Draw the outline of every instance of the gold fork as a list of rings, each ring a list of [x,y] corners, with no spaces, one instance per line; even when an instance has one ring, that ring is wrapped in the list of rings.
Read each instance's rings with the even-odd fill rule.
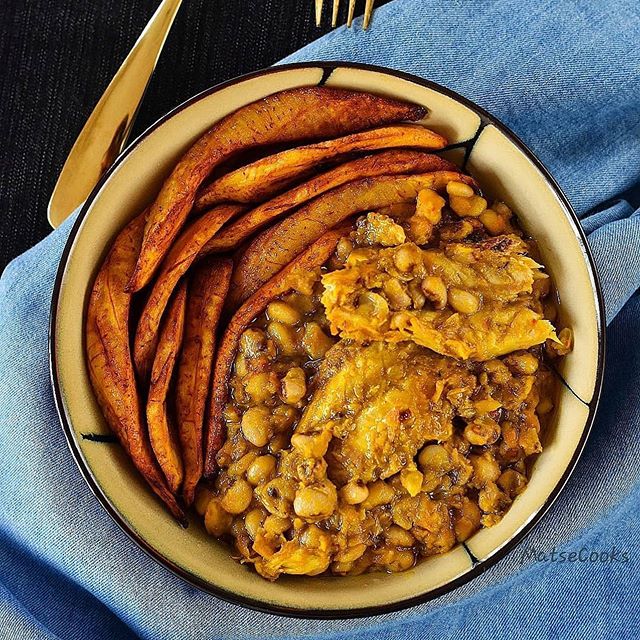
[[[85,200],[106,169],[111,165],[126,143],[142,99],[182,0],[162,0],[157,9],[86,122],[71,151],[59,176],[48,206],[48,220],[55,229],[78,206]]]
[[[373,11],[374,5],[374,0],[366,0],[364,13],[363,28],[368,29]],[[315,9],[316,25],[320,27],[322,16],[323,6],[324,0],[315,0]],[[340,0],[333,0],[332,11],[331,24],[334,29],[337,25],[337,22]],[[347,20],[347,27],[351,27],[355,10],[356,0],[349,0]]]

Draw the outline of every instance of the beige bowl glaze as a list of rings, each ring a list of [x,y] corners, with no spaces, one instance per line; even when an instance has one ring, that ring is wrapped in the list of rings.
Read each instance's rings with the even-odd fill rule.
[[[416,604],[446,592],[473,578],[512,549],[542,516],[563,487],[582,450],[594,416],[601,385],[604,347],[603,309],[593,262],[574,213],[560,189],[534,155],[505,127],[481,109],[447,89],[415,77],[385,69],[342,63],[310,63],[277,67],[233,80],[196,96],[161,119],[127,149],[100,182],[84,206],[71,233],[60,264],[52,303],[50,345],[52,380],[59,413],[73,456],[94,493],[119,525],[157,561],[190,582],[225,599],[272,612],[311,617],[349,617],[382,613]],[[209,537],[195,517],[186,531],[173,520],[138,475],[118,444],[114,444],[94,397],[84,362],[83,326],[90,285],[113,237],[155,194],[179,156],[218,119],[246,104],[282,89],[319,84],[374,92],[419,103],[429,108],[425,124],[448,137],[454,147],[445,153],[470,171],[490,195],[501,198],[516,211],[524,228],[538,241],[545,262],[560,293],[562,320],[574,330],[576,348],[563,360],[560,374],[564,379],[551,430],[546,434],[544,451],[536,461],[529,485],[497,526],[483,530],[445,555],[430,558],[407,572],[395,574],[372,573],[355,577],[284,577],[271,584],[230,558],[229,548]]]

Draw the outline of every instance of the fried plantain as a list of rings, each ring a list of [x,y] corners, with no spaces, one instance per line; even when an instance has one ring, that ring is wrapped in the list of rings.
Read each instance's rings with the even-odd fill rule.
[[[262,145],[303,140],[313,140],[342,135],[386,124],[423,118],[427,111],[423,107],[372,94],[327,87],[301,87],[278,92],[242,107],[218,122],[191,147],[177,164],[164,184],[149,211],[142,245],[134,271],[127,286],[127,291],[138,291],[148,283],[172,244],[193,205],[198,188],[215,167],[242,151]]]

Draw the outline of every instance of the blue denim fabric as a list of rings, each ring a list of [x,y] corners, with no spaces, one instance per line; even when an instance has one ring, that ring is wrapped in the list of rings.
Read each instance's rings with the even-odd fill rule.
[[[133,544],[98,505],[71,459],[53,405],[47,366],[47,320],[54,273],[72,221],[9,265],[0,283],[0,638],[103,639],[144,637],[162,639],[330,637],[375,638],[640,638],[640,513],[640,391],[640,180],[640,12],[636,1],[597,2],[396,0],[378,10],[370,32],[340,28],[287,60],[338,59],[380,64],[422,75],[457,90],[489,110],[517,132],[555,175],[582,219],[599,267],[606,301],[608,353],[605,385],[597,421],[574,475],[546,517],[519,548],[469,584],[428,604],[381,617],[347,621],[290,620],[246,610],[197,591],[158,566]],[[530,553],[613,551],[626,554],[627,562],[535,561]]]

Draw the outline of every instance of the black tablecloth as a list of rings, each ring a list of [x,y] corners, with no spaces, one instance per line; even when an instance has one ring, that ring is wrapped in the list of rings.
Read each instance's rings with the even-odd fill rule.
[[[0,270],[11,259],[31,246],[50,231],[46,218],[46,205],[60,170],[74,141],[91,111],[158,4],[158,0],[0,0],[0,120],[2,127],[0,186]],[[134,136],[171,108],[199,91],[232,77],[268,66],[326,32],[329,27],[315,28],[313,0],[185,0],[169,37],[135,125]],[[341,0],[341,22],[345,22],[348,0]],[[325,14],[329,12],[332,0],[325,0]],[[358,0],[357,11],[362,12],[364,0]]]

